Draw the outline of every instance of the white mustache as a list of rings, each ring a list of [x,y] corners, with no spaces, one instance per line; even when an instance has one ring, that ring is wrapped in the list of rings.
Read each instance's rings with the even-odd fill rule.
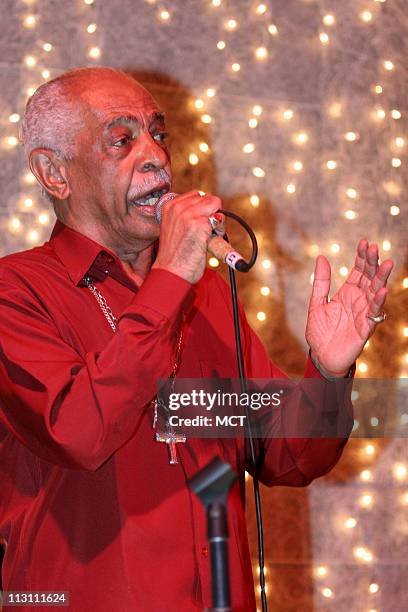
[[[154,175],[153,179],[151,178],[143,183],[139,188],[137,192],[133,192],[128,195],[128,200],[133,200],[138,199],[145,194],[158,188],[162,188],[164,184],[170,189],[171,184],[171,180],[169,174],[163,169],[159,169]]]

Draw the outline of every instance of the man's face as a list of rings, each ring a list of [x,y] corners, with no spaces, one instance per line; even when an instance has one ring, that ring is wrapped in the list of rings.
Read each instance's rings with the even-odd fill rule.
[[[145,248],[157,239],[159,230],[155,215],[155,204],[158,197],[170,189],[171,179],[170,159],[164,141],[166,137],[164,118],[150,94],[137,83],[120,75],[104,75],[80,87],[76,93],[84,103],[83,118],[83,127],[77,135],[75,157],[67,166],[71,194],[69,203],[70,215],[78,230],[112,249],[120,255],[126,255]]]

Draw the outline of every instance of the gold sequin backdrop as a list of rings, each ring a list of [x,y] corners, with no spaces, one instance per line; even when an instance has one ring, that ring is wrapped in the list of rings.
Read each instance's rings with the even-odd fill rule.
[[[136,73],[168,112],[177,191],[198,188],[219,193],[227,206],[244,216],[257,232],[260,245],[259,262],[250,275],[240,278],[240,293],[250,321],[267,346],[272,358],[290,374],[301,374],[305,359],[304,327],[314,257],[323,252],[332,262],[334,288],[342,282],[353,261],[356,242],[362,235],[380,244],[382,255],[396,259],[388,307],[389,319],[378,331],[358,362],[358,377],[403,380],[408,371],[408,337],[406,252],[407,48],[408,5],[403,0],[113,0],[1,0],[2,32],[0,42],[1,204],[2,254],[31,247],[47,239],[54,219],[27,169],[17,135],[26,99],[39,84],[74,66],[104,64]],[[282,488],[263,490],[268,595],[272,610],[405,611],[407,599],[408,470],[407,443],[400,437],[357,438],[349,444],[339,465],[331,474],[301,491]],[[371,433],[381,426],[382,409],[374,399],[368,415]],[[249,535],[255,552],[255,524],[251,500],[248,504]],[[408,407],[399,405],[400,432],[408,427]],[[232,227],[233,240],[246,250],[245,238]]]

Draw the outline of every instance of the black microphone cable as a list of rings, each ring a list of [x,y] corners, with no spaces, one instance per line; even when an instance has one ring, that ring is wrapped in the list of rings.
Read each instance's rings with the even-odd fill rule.
[[[267,612],[267,604],[265,588],[264,557],[264,542],[262,516],[261,501],[259,486],[259,482],[257,476],[257,465],[254,441],[248,406],[244,405],[244,410],[246,418],[246,426],[250,449],[250,458],[252,463],[253,475],[253,485],[257,526],[258,546],[259,577],[261,592],[262,612]],[[247,388],[245,370],[242,348],[236,280],[234,269],[228,265],[233,313],[236,351],[241,393],[247,393]],[[258,252],[258,247],[256,237],[251,227],[240,217],[236,214],[222,209],[219,212],[239,223],[246,231],[250,237],[252,245],[252,254],[248,262],[238,262],[246,265],[236,268],[243,272],[248,272],[253,266],[257,258]],[[223,239],[229,242],[227,234],[224,234]]]

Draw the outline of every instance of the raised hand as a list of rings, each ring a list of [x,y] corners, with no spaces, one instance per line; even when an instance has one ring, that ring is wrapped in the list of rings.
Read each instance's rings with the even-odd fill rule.
[[[359,242],[354,266],[345,282],[333,297],[329,299],[331,271],[329,261],[323,256],[319,256],[316,261],[312,294],[310,299],[306,332],[306,339],[311,349],[312,354],[326,371],[334,376],[344,376],[358,357],[368,339],[373,333],[377,324],[372,318],[381,316],[387,293],[386,283],[394,265],[392,260],[386,260],[380,266],[378,259],[378,246],[364,239]]]

